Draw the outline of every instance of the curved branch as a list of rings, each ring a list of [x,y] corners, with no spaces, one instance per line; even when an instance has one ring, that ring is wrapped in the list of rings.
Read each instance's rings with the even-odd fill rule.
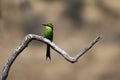
[[[41,36],[33,34],[28,34],[23,41],[14,51],[7,61],[3,69],[0,80],[6,80],[7,77],[12,64],[13,64],[13,63],[17,57],[28,45],[32,40],[36,40],[41,41],[46,44],[49,44],[51,47],[53,49],[59,53],[61,55],[68,61],[72,63],[77,62],[77,61],[80,57],[81,56],[85,53],[96,43],[101,39],[101,36],[96,37],[88,46],[89,47],[87,47],[81,51],[80,50],[80,54],[79,52],[75,57],[72,57],[62,49],[57,46],[56,44],[45,38]]]

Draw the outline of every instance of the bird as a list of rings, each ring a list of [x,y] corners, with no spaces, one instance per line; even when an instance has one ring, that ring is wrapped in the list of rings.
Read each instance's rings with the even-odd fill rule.
[[[48,23],[46,24],[42,24],[45,28],[44,33],[44,37],[48,39],[52,42],[53,40],[53,24],[52,23]],[[46,57],[46,61],[49,57],[49,60],[51,60],[50,47],[50,46],[51,45],[47,44]]]

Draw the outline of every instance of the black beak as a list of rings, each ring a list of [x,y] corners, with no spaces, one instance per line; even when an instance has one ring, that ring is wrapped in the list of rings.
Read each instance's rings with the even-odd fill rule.
[[[46,24],[41,24],[44,26],[46,26]]]

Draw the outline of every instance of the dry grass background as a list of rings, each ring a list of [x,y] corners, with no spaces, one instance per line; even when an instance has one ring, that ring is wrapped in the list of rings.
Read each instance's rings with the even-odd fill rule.
[[[12,66],[10,71],[9,73],[8,80],[120,80],[120,61],[119,63],[120,57],[120,19],[118,18],[114,18],[109,15],[107,15],[98,8],[95,4],[95,0],[85,0],[85,5],[83,10],[83,14],[82,16],[84,20],[84,25],[76,25],[72,27],[73,26],[70,21],[70,20],[61,15],[62,12],[65,8],[65,3],[64,5],[62,1],[56,1],[51,3],[47,3],[41,0],[27,0],[29,1],[32,8],[33,9],[31,9],[27,11],[20,11],[19,6],[19,0],[2,0],[3,5],[2,6],[2,18],[0,21],[0,74],[6,61],[16,47],[20,44],[24,37],[27,33],[33,33],[37,34],[42,35],[43,27],[42,29],[41,24],[46,22],[50,22],[54,23],[55,26],[54,31],[54,42],[59,46],[62,48],[72,56],[76,55],[79,51],[88,45],[90,41],[92,41],[97,35],[101,34],[104,38],[98,43],[86,54],[81,57],[77,63],[73,64],[72,64],[68,62],[58,54],[54,51],[52,49],[52,61],[46,61],[45,59],[45,55],[46,45],[42,43],[34,41],[35,42],[30,43],[28,47],[20,54]],[[107,4],[110,8],[111,9],[119,13],[120,11],[120,6],[118,0],[110,1],[109,0],[105,0],[105,4]],[[38,23],[34,23],[34,24],[31,28],[28,26],[31,26],[30,22],[37,22],[35,21],[38,16],[40,19]],[[78,28],[74,28],[77,26],[82,26]],[[34,17],[36,17],[35,19],[34,21]]]

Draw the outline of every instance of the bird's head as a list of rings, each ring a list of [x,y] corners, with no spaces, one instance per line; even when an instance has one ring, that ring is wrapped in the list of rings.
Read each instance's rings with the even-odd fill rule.
[[[41,25],[45,26],[46,30],[48,28],[52,28],[53,30],[53,24],[51,23],[46,23],[48,24],[43,24]]]

